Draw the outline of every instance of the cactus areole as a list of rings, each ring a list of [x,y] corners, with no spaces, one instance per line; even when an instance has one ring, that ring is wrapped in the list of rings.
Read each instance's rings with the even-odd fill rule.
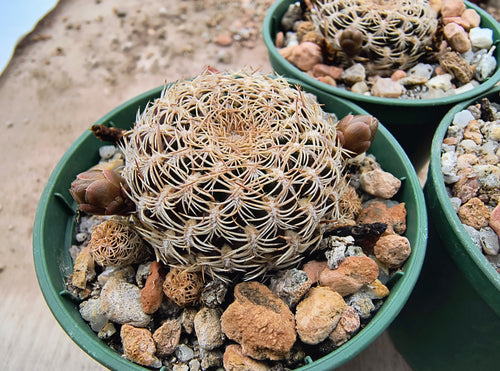
[[[243,271],[246,279],[252,279],[272,270],[293,266],[299,262],[305,253],[315,249],[322,237],[323,221],[342,220],[343,214],[338,202],[346,187],[342,158],[345,154],[337,139],[336,125],[315,100],[300,90],[290,87],[286,80],[253,73],[224,74],[207,71],[194,79],[172,84],[137,117],[134,127],[125,133],[121,142],[126,164],[121,172],[129,188],[129,196],[136,205],[135,221],[138,231],[154,248],[158,258],[169,265],[198,270],[223,278],[230,272]]]

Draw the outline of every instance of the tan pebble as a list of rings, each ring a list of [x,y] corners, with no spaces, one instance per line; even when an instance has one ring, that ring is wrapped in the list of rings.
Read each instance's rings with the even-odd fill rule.
[[[465,20],[469,23],[471,29],[472,28],[479,27],[481,22],[481,20],[480,16],[474,9],[470,8],[468,8],[462,13],[461,18]]]
[[[223,365],[225,371],[266,371],[270,369],[270,366],[266,363],[262,361],[258,361],[251,358],[243,354],[241,346],[235,344],[231,344],[226,347],[224,352],[223,359]]]
[[[442,0],[429,0],[429,4],[433,10],[437,13],[439,13],[441,10],[442,4]]]
[[[275,46],[278,48],[282,48],[284,45],[284,33],[281,31],[276,34],[275,42]]]
[[[216,44],[220,45],[221,46],[229,46],[231,45],[233,41],[232,37],[230,33],[222,33],[218,35],[217,36],[215,40]]]
[[[302,271],[303,269],[306,273],[311,282],[311,284],[315,284],[319,279],[320,274],[324,269],[328,269],[328,263],[325,261],[317,261],[313,260],[308,262],[303,266]]]
[[[306,41],[293,48],[292,53],[290,60],[295,66],[303,71],[307,71],[313,68],[315,64],[322,63],[323,58],[320,47],[316,44],[311,42]]]
[[[307,21],[303,21],[298,24],[296,32],[299,42],[301,42],[303,36],[311,32],[316,30],[316,28],[313,22]]]
[[[450,17],[457,17],[461,16],[464,11],[465,11],[466,7],[463,1],[464,0],[442,0],[441,13],[443,18]]]
[[[397,70],[392,73],[391,78],[394,81],[398,81],[407,76],[406,72],[402,70]]]
[[[438,66],[435,69],[435,74],[438,75],[442,75],[448,73],[442,68],[444,67]]]
[[[336,80],[340,79],[342,74],[343,70],[341,67],[331,66],[323,64],[320,63],[315,65],[312,70],[312,77],[328,76]]]
[[[457,172],[457,176],[459,176],[459,180],[454,184],[452,188],[452,192],[454,196],[460,198],[461,202],[465,203],[471,199],[476,196],[481,186],[480,182],[479,182],[477,173],[475,173],[471,167],[464,167]]]
[[[488,207],[478,198],[474,197],[464,204],[459,208],[458,215],[462,223],[470,226],[478,230],[483,227],[488,226],[490,217],[490,212]]]
[[[480,145],[482,143],[483,137],[480,130],[478,121],[476,120],[470,120],[463,133],[464,139],[469,139],[473,140],[476,144]]]
[[[339,322],[335,329],[329,336],[330,340],[332,340],[337,347],[341,345],[351,338],[354,333],[359,329],[360,325],[360,318],[358,312],[354,308],[350,306],[346,306],[343,312]]]
[[[458,138],[454,137],[448,137],[443,140],[443,143],[449,145],[457,145],[458,142]]]
[[[221,322],[222,330],[228,338],[240,344],[244,354],[258,360],[268,359],[273,360],[281,360],[288,357],[296,339],[295,320],[293,314],[285,303],[280,299],[266,286],[258,282],[243,282],[236,285],[234,293],[235,300],[230,304],[221,316]]]
[[[122,342],[124,354],[126,358],[135,363],[145,366],[154,367],[156,368],[161,367],[161,361],[155,357],[156,347],[150,331],[144,328],[137,328],[128,324],[124,324],[121,328],[120,334]]]
[[[317,77],[317,80],[321,82],[335,87],[336,85],[336,81],[332,78],[329,76],[319,76],[321,77]]]
[[[446,17],[448,18],[443,18],[443,24],[446,25],[450,23],[454,23],[462,27],[465,31],[469,31],[471,27],[471,26],[467,19],[465,19],[462,17]]]
[[[144,312],[148,314],[153,314],[160,308],[163,297],[163,290],[162,286],[165,278],[162,268],[161,263],[154,261],[150,266],[149,274],[147,278],[144,286],[141,291],[141,301]]]
[[[360,179],[361,179],[361,186],[364,191],[374,196],[379,197],[385,199],[391,199],[397,192],[401,186],[401,181],[392,174],[381,169],[375,169],[370,171],[362,172]]]
[[[321,42],[322,38],[322,36],[315,31],[311,31],[302,36],[302,37],[300,40],[300,42],[312,42],[318,44]]]
[[[383,235],[396,233],[401,234],[406,231],[406,215],[407,215],[405,203],[400,203],[389,208],[382,201],[374,201],[364,208],[359,215],[357,220],[358,224],[369,223],[376,223],[378,222],[387,224],[387,228]]]
[[[397,268],[401,267],[411,254],[411,249],[409,241],[406,237],[394,234],[380,237],[374,247],[374,253],[378,260],[390,268]]]
[[[312,287],[305,298],[297,305],[295,317],[297,333],[302,341],[307,344],[317,344],[326,339],[337,325],[341,317],[341,315],[346,305],[342,297],[339,293],[333,291],[328,287],[320,287]]]
[[[500,239],[500,205],[499,203],[491,213],[489,222],[489,226],[494,230],[499,237]]]
[[[389,295],[390,293],[389,289],[378,279],[376,279],[376,280],[369,284],[365,286],[364,291],[371,299],[381,299]]]
[[[153,338],[155,342],[157,348],[156,353],[159,357],[165,357],[171,354],[173,354],[179,343],[182,329],[181,323],[179,319],[171,319],[165,321],[153,334]]]
[[[371,94],[376,97],[395,98],[399,98],[403,92],[403,86],[396,81],[395,81],[390,78],[385,78],[380,77],[376,78],[371,90]]]
[[[184,309],[181,315],[181,321],[183,329],[187,334],[191,334],[194,330],[194,319],[197,313],[197,309],[193,307],[189,307]]]
[[[455,23],[448,23],[444,28],[443,33],[451,48],[459,53],[465,53],[471,49],[471,43],[468,34],[463,27]]]
[[[378,277],[379,271],[376,263],[372,258],[361,256],[351,256],[344,259],[339,265],[337,269],[325,269],[320,274],[319,281],[322,286],[327,286],[341,295],[344,296],[357,292],[362,286],[372,282]]]
[[[299,45],[293,45],[291,46],[282,48],[278,50],[281,56],[291,63],[293,63],[291,57],[292,59],[293,50]]]
[[[85,289],[88,281],[94,278],[96,274],[95,271],[95,264],[91,254],[89,246],[85,246],[80,252],[75,260],[75,263],[73,269],[72,281],[73,285],[81,289]]]

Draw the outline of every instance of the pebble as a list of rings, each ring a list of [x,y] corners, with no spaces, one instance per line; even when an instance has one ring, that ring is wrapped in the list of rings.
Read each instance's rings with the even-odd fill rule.
[[[128,324],[124,324],[121,328],[120,334],[122,342],[124,356],[131,361],[144,366],[156,368],[160,368],[162,365],[161,361],[155,356],[156,348],[155,343],[149,330],[142,328],[137,328]]]
[[[301,43],[293,48],[289,60],[290,62],[303,71],[308,71],[312,69],[315,65],[323,62],[322,53],[320,48],[316,43],[306,41]]]
[[[384,234],[390,234],[394,233],[403,234],[406,230],[406,215],[407,215],[405,203],[399,203],[393,206],[389,207],[383,202],[378,200],[375,200],[364,207],[358,217],[357,222],[359,224],[380,222],[387,224],[387,228]]]
[[[107,283],[109,279],[114,278],[131,283],[133,282],[134,276],[134,269],[130,266],[122,267],[112,266],[108,266],[104,270],[97,278],[98,283],[103,287]]]
[[[349,295],[358,291],[362,286],[372,282],[378,277],[379,272],[378,267],[374,260],[368,257],[350,256],[340,263],[338,268],[333,270],[329,269],[325,269],[319,273],[319,281],[322,286],[326,286],[343,296]]]
[[[395,234],[389,235],[381,236],[374,247],[374,252],[377,259],[388,267],[393,269],[401,267],[411,254],[411,249],[409,241],[406,237]]]
[[[103,286],[101,293],[101,308],[110,321],[120,324],[130,324],[134,326],[141,327],[147,326],[151,319],[151,317],[143,311],[141,302],[140,289],[136,286],[113,277]]]
[[[141,301],[144,313],[148,314],[152,314],[156,312],[160,307],[164,296],[162,287],[166,275],[162,272],[162,268],[161,263],[155,261],[150,265],[149,274],[146,280],[145,284],[141,291]]]
[[[468,34],[463,27],[454,22],[446,25],[443,31],[445,37],[452,49],[460,53],[465,53],[471,49],[471,42]]]
[[[460,17],[464,11],[465,11],[466,7],[463,1],[464,0],[442,0],[441,11],[443,17]]]
[[[361,319],[365,320],[371,318],[371,312],[376,309],[371,298],[364,292],[359,291],[349,296],[346,300],[347,305],[353,307],[356,311]]]
[[[317,344],[326,339],[340,321],[341,315],[346,305],[341,295],[327,287],[318,286],[310,289],[306,297],[297,305],[295,317],[297,333],[302,341],[307,344]]]
[[[194,356],[194,351],[190,347],[185,344],[181,344],[175,349],[175,354],[179,361],[183,362],[185,363],[190,361]]]
[[[488,255],[495,255],[499,254],[500,248],[500,243],[499,236],[492,228],[488,227],[484,227],[479,230],[480,242],[483,252]]]
[[[353,334],[359,329],[360,325],[360,318],[358,312],[354,308],[350,306],[346,306],[343,311],[340,319],[338,324],[332,332],[330,333],[329,338],[337,347],[343,344],[352,337]]]
[[[221,46],[229,46],[232,44],[233,40],[233,39],[230,33],[222,33],[216,36],[215,43]]]
[[[265,362],[255,360],[243,354],[241,346],[234,344],[226,346],[223,358],[224,371],[266,371],[271,369]]]
[[[391,98],[399,98],[403,92],[403,86],[397,81],[395,81],[390,78],[377,77],[371,89],[371,95],[378,97]]]
[[[236,285],[234,292],[235,299],[223,313],[221,319],[222,329],[226,336],[241,345],[244,354],[258,360],[268,359],[273,360],[285,359],[289,354],[296,339],[295,320],[293,314],[285,303],[273,294],[271,290],[264,285],[254,281],[252,282],[243,282]]]
[[[87,246],[82,248],[75,261],[73,269],[72,280],[73,285],[81,289],[85,289],[87,285],[87,282],[91,281],[96,276],[95,267],[94,261],[90,252],[90,248]]]
[[[101,146],[99,149],[99,155],[101,159],[101,160],[105,161],[111,159],[114,155],[117,150],[117,148],[113,145],[108,145],[104,146]]]
[[[358,82],[365,81],[366,76],[366,72],[365,68],[362,64],[358,63],[355,63],[350,67],[344,70],[343,71],[341,77],[347,84],[351,85]]]
[[[470,41],[472,46],[478,49],[488,49],[492,46],[493,42],[493,32],[491,29],[487,28],[473,27],[469,32]]]
[[[472,114],[469,110],[465,110],[458,112],[454,117],[452,122],[454,126],[456,126],[460,128],[464,128],[468,125],[471,120],[474,120],[474,116]]]
[[[385,199],[391,199],[397,192],[401,186],[401,181],[392,174],[381,169],[376,169],[374,170],[362,172],[361,177],[361,186],[364,191],[376,197],[379,197]]]
[[[479,82],[480,81],[484,81],[492,75],[496,69],[497,65],[497,62],[495,58],[489,53],[485,55],[484,55],[477,64],[476,67],[475,71],[475,75]]]
[[[181,323],[179,319],[168,319],[159,327],[155,330],[153,334],[153,338],[155,342],[157,350],[156,352],[159,357],[164,357],[174,353],[176,348],[179,344],[180,339],[182,330]]]
[[[478,230],[484,227],[488,226],[490,216],[490,212],[487,206],[478,198],[472,198],[466,203],[461,206],[458,212],[458,215],[462,223],[466,224]]]
[[[426,82],[426,86],[433,89],[440,89],[444,91],[446,91],[452,89],[452,75],[447,73],[444,74],[435,76],[430,79]]]
[[[104,311],[101,310],[101,301],[99,297],[95,297],[82,302],[79,307],[79,311],[83,319],[90,323],[90,325],[93,331],[98,332],[102,330],[106,325],[108,323],[108,319]]]
[[[289,308],[293,308],[311,287],[312,283],[305,271],[294,268],[285,271],[281,271],[275,276],[271,278],[270,286],[269,287],[273,293],[287,304]]]
[[[222,345],[224,341],[224,337],[222,331],[220,318],[222,313],[219,308],[214,308],[202,307],[197,313],[194,319],[194,327],[199,345],[206,350],[212,350]]]
[[[303,271],[306,272],[307,275],[312,284],[316,284],[319,280],[320,274],[324,269],[329,269],[327,261],[321,261],[311,260],[306,263],[303,267]]]
[[[489,226],[496,232],[499,238],[500,238],[500,204],[498,204],[493,210],[491,213],[489,222]]]
[[[199,348],[199,357],[202,370],[207,370],[213,368],[221,367],[223,364],[223,353],[219,350],[215,350],[209,351],[203,349],[203,348]]]

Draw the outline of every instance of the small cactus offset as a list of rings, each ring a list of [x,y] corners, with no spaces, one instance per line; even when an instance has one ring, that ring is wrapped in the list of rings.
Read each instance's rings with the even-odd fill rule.
[[[430,49],[438,24],[438,15],[431,7],[428,0],[312,0],[305,2],[309,4],[309,18],[316,26],[317,30],[333,48],[339,51],[340,56],[346,64],[354,62],[366,63],[368,73],[381,75],[395,69],[405,69],[410,68]]]
[[[175,83],[137,117],[135,127],[123,135],[122,149],[126,160],[122,174],[130,188],[129,195],[136,205],[135,223],[142,236],[154,247],[158,258],[172,266],[196,268],[212,275],[224,277],[228,272],[243,271],[248,279],[258,277],[268,271],[292,266],[300,261],[304,254],[316,248],[322,236],[322,221],[343,219],[339,201],[347,186],[343,178],[343,158],[347,153],[340,145],[334,122],[310,96],[292,87],[282,78],[273,79],[259,74],[215,74],[208,71],[193,80]]]
[[[110,219],[103,222],[96,227],[92,233],[89,245],[90,252],[95,262],[101,266],[105,267],[110,266],[124,266],[135,263],[148,256],[149,250],[140,236],[128,222],[124,219]]]

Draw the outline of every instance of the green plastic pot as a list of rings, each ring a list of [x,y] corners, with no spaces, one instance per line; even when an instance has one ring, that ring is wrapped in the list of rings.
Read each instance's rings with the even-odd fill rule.
[[[98,148],[104,144],[87,131],[74,142],[53,170],[39,202],[34,226],[33,245],[34,262],[40,287],[47,303],[56,319],[73,341],[98,362],[113,370],[143,370],[143,368],[124,359],[98,338],[78,312],[78,304],[65,290],[65,276],[70,273],[73,265],[68,251],[73,241],[73,232],[75,224],[76,206],[68,191],[71,183],[77,174],[89,168],[99,160]],[[306,370],[324,370],[336,368],[358,354],[379,336],[392,322],[406,302],[416,282],[424,259],[427,240],[427,218],[424,197],[416,174],[409,160],[397,142],[384,127],[380,127],[370,150],[385,169],[402,180],[402,187],[397,196],[398,200],[406,203],[407,213],[407,235],[413,250],[404,271],[394,276],[390,284],[391,292],[382,307],[366,327],[343,346],[320,359],[312,361],[301,369]],[[98,120],[96,124],[113,125],[124,128],[132,127],[138,109],[143,109],[150,100],[160,96],[161,87],[143,94],[125,103]],[[332,97],[313,88],[308,90],[316,95],[327,111],[333,112],[342,117],[350,113],[359,114],[367,114],[364,110],[352,103],[337,97]]]
[[[282,57],[275,46],[275,38],[280,29],[281,20],[288,7],[298,0],[277,0],[269,9],[264,20],[262,30],[263,38],[268,50],[270,61],[273,68],[278,74],[296,79],[304,85],[309,85],[331,95],[348,99],[378,118],[391,132],[401,144],[415,165],[421,165],[426,161],[433,132],[442,118],[455,104],[478,96],[490,90],[500,79],[500,68],[486,81],[475,88],[463,93],[437,99],[429,99],[415,100],[373,97],[355,93],[320,82],[299,69]],[[493,29],[493,38],[496,45],[500,40],[500,25],[493,17],[483,10],[470,2],[464,1],[467,7],[475,10],[481,15],[481,27]],[[500,52],[497,48],[494,53],[499,67],[500,65]]]
[[[414,291],[407,305],[390,328],[390,334],[397,348],[415,370],[498,370],[500,341],[500,276],[482,254],[466,232],[451,204],[445,186],[441,168],[441,148],[443,140],[455,114],[476,103],[478,99],[472,99],[455,106],[443,119],[437,129],[432,142],[431,157],[425,191],[426,201],[429,212],[431,226],[427,254],[421,274]],[[500,88],[497,87],[485,95],[493,102],[500,102],[499,96]]]

